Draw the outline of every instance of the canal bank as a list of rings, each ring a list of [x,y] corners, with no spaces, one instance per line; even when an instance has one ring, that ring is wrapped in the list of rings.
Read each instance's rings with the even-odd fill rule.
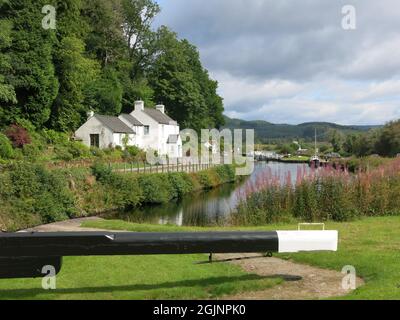
[[[115,173],[105,164],[98,163],[91,168],[83,168],[48,170],[43,165],[28,163],[18,163],[0,173],[0,230],[8,232],[24,229],[44,224],[76,218],[100,215],[106,212],[118,210],[123,211],[145,205],[164,204],[202,190],[210,190],[224,184],[239,181],[243,177],[236,176],[234,165],[221,165],[202,171],[194,173],[176,172],[172,173],[128,174]]]
[[[256,162],[254,172],[243,180],[224,184],[212,189],[199,191],[188,194],[178,199],[162,204],[143,205],[129,210],[119,210],[100,215],[104,219],[121,219],[129,222],[166,225],[167,224],[181,226],[198,226],[202,227],[211,226],[222,226],[229,225],[231,216],[245,193],[249,183],[254,183],[267,177],[266,176],[278,178],[282,184],[287,182],[287,177],[290,176],[291,183],[295,184],[299,171],[307,173],[311,170],[308,165],[303,164],[278,162]]]

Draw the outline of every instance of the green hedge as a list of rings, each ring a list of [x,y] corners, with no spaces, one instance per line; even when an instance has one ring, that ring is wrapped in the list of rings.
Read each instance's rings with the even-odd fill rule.
[[[11,164],[0,174],[0,229],[15,230],[72,218],[97,214],[111,210],[129,208],[146,204],[156,204],[165,203],[183,196],[199,189],[212,188],[224,183],[235,181],[234,168],[227,166],[216,167],[199,173],[173,173],[140,175],[115,173],[104,163],[95,163],[91,169],[84,168],[49,170],[42,165],[23,162]]]
[[[7,214],[5,208],[8,208],[9,214],[13,216],[24,215],[31,215],[35,216],[32,220],[42,223],[49,223],[75,217],[77,213],[74,197],[64,177],[60,172],[50,171],[46,170],[43,166],[32,164],[20,163],[14,165],[8,170],[0,174],[0,198],[1,202],[0,213]]]
[[[119,191],[124,188],[129,194],[128,199],[134,197],[135,201],[126,202],[118,196],[116,198],[122,201],[115,204],[120,208],[127,205],[154,204],[166,203],[174,199],[183,197],[185,195],[198,189],[206,189],[213,188],[222,184],[235,181],[235,172],[232,166],[226,165],[217,167],[204,171],[192,174],[184,173],[161,173],[141,175],[113,173],[109,167],[105,164],[97,163],[92,167],[93,173],[97,180],[113,194],[114,190]]]

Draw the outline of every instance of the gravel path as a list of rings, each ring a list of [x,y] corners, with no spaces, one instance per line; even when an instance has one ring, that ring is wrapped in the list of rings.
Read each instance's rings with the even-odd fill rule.
[[[235,261],[230,262],[241,267],[243,270],[263,276],[275,277],[279,276],[286,280],[285,282],[275,287],[260,291],[243,293],[232,296],[224,297],[228,300],[289,300],[318,299],[338,297],[346,295],[352,291],[342,289],[342,280],[344,275],[339,272],[314,267],[276,258],[270,258],[262,257]],[[217,255],[216,259],[233,259],[241,257],[254,257],[258,254],[225,254],[223,255]],[[359,287],[364,284],[363,280],[358,278],[356,283]]]
[[[217,264],[221,260],[229,260],[229,262],[237,265],[247,272],[264,276],[277,277],[281,277],[286,280],[280,285],[265,290],[243,293],[231,296],[224,297],[224,299],[231,300],[281,300],[318,299],[338,297],[344,296],[351,291],[342,289],[342,280],[344,275],[339,272],[304,265],[281,259],[262,257],[258,254],[219,254],[214,256]],[[93,217],[89,218],[83,218],[50,224],[37,227],[25,231],[48,232],[60,232],[99,231],[99,229],[81,228],[81,224],[85,221],[92,221],[101,220],[101,218]],[[357,287],[363,285],[364,281],[358,277],[357,282]],[[246,259],[235,260],[239,258],[244,258]]]

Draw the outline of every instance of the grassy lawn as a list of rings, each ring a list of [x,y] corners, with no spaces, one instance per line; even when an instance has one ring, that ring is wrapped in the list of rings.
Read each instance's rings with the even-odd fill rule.
[[[293,157],[283,158],[282,161],[287,162],[295,162],[297,161],[306,162],[310,161],[310,157],[306,156],[291,156]]]
[[[57,278],[57,291],[46,291],[41,288],[41,279],[20,279],[0,280],[0,299],[200,299],[217,298],[227,294],[264,289],[282,283],[282,278],[263,277],[243,272],[239,267],[229,264],[218,263],[214,264],[208,264],[198,263],[208,261],[208,255],[178,255],[168,256],[127,256],[105,257],[64,257],[63,269]],[[124,229],[123,223],[119,222],[110,226],[115,229],[117,225]],[[135,230],[145,231],[145,229],[135,228]]]
[[[298,262],[334,270],[341,271],[344,266],[351,265],[355,267],[358,275],[364,279],[366,283],[363,287],[359,288],[346,298],[351,299],[400,299],[400,217],[384,217],[380,218],[370,218],[348,223],[327,223],[327,229],[339,230],[340,245],[338,253],[305,253],[280,256],[285,259],[291,259]],[[168,226],[157,226],[129,224],[119,221],[89,222],[86,226],[119,230],[142,231],[174,231],[183,230],[183,228]],[[294,230],[296,226],[273,225],[265,227],[249,228],[254,230]],[[198,228],[185,228],[185,230],[193,231],[206,230]],[[234,230],[250,230],[247,228],[230,228]]]
[[[400,299],[400,217],[385,217],[381,218],[368,218],[360,221],[349,223],[332,223],[328,224],[329,229],[335,229],[340,231],[340,244],[338,254],[322,253],[314,254],[298,254],[286,256],[302,263],[340,271],[345,265],[351,265],[355,267],[358,275],[365,279],[366,285],[358,289],[346,298],[351,299]]]
[[[244,273],[237,267],[230,264],[198,264],[197,262],[208,260],[206,255],[173,256],[105,257],[65,258],[62,271],[57,278],[57,290],[52,292],[41,290],[41,279],[0,280],[0,299],[192,299],[215,298],[244,291],[257,290],[276,285],[283,281],[278,278],[271,279]],[[358,289],[346,298],[351,299],[400,299],[400,217],[385,217],[383,218],[371,218],[349,223],[327,223],[328,229],[337,229],[340,233],[340,245],[338,253],[307,253],[279,256],[282,258],[334,270],[341,271],[344,266],[351,265],[355,267],[358,275],[366,281],[366,285]],[[222,230],[218,228],[208,228],[165,226],[127,223],[122,221],[104,221],[86,222],[83,226],[103,229],[145,232],[158,232]],[[227,228],[223,230],[296,230],[296,225],[271,225],[262,227],[244,228]]]

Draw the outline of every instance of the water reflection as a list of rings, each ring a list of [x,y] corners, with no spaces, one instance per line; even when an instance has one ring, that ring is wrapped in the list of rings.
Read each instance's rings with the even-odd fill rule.
[[[162,224],[169,224],[183,226],[203,226],[222,225],[226,224],[231,213],[236,207],[247,181],[241,183],[231,184],[227,184],[212,190],[195,193],[187,196],[180,200],[161,205],[150,205],[135,209],[128,212],[118,212],[108,216],[105,218],[116,218],[131,222],[139,223]],[[278,177],[283,184],[289,177],[292,183],[296,182],[298,170],[309,171],[308,166],[297,164],[289,164],[272,162],[270,163],[257,163],[254,172],[247,180],[255,181],[259,177],[267,172]]]

